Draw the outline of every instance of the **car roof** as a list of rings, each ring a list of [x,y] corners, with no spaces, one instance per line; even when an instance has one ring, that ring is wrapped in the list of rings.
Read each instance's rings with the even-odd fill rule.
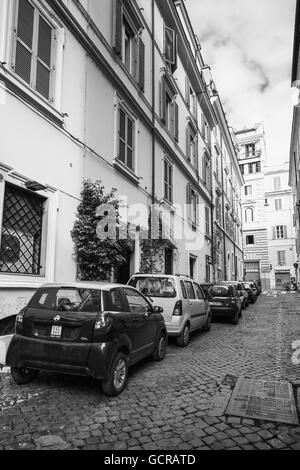
[[[149,274],[137,273],[133,275],[132,274],[131,278],[137,277],[152,278],[150,277],[157,278],[164,278],[181,279],[192,280],[190,281],[197,282],[195,280],[190,277],[186,275],[179,275],[181,274],[176,275],[160,274],[161,273],[153,274]]]
[[[55,283],[51,283],[43,284],[40,288],[78,288],[85,289],[83,288],[89,289],[110,290],[110,289],[120,287],[128,287],[127,285],[115,283],[103,282],[86,282],[82,281],[81,282],[77,282]]]

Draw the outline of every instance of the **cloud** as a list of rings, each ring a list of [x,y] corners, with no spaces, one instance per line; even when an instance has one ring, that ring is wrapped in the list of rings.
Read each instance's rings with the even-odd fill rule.
[[[259,122],[264,122],[267,139],[267,149],[269,160],[275,162],[288,161],[292,113],[291,67],[293,43],[295,0],[253,0],[249,2],[242,0],[187,0],[186,4],[195,32],[199,38],[205,62],[209,64],[227,114],[229,124],[238,129]]]

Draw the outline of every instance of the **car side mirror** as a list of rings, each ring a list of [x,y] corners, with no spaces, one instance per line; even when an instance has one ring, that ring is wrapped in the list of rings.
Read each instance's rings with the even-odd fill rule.
[[[154,306],[153,309],[153,313],[163,313],[163,311],[164,311],[162,307],[158,306]]]

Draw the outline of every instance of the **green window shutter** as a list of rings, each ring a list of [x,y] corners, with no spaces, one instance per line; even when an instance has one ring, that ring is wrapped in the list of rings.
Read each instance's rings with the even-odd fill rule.
[[[196,135],[195,140],[195,167],[198,173],[199,169],[199,157],[198,142],[199,142],[198,135]]]
[[[139,40],[139,85],[140,89],[144,92],[145,86],[145,46],[140,37]]]
[[[171,66],[172,73],[174,73],[176,71],[177,67],[177,62],[178,62],[177,58],[178,42],[178,38],[176,33],[174,33],[174,62]]]
[[[196,224],[198,227],[199,223],[199,196],[200,195],[196,194]]]
[[[177,103],[175,101],[174,103],[174,115],[175,122],[174,137],[177,143],[179,140],[179,107]]]
[[[114,48],[117,54],[122,58],[122,39],[123,13],[123,9],[121,0],[114,0],[114,7],[113,5],[114,11]]]
[[[186,195],[187,211],[187,215],[189,221],[191,218],[192,211],[191,210],[191,187],[189,183],[188,183],[186,187]]]
[[[190,82],[188,77],[186,75],[185,86],[185,100],[188,105],[189,107],[190,105],[190,92],[189,94],[190,86]]]
[[[36,90],[46,98],[49,99],[50,88],[51,66],[52,37],[52,29],[44,19],[40,15],[39,20],[38,45],[38,55],[36,75]]]
[[[160,92],[161,98],[160,96],[161,102],[161,107],[160,105],[161,111],[161,119],[165,124],[166,122],[166,84],[164,79],[162,79],[160,88],[161,94]]]
[[[190,131],[189,124],[186,129],[186,157],[189,162],[191,160],[190,149]]]
[[[272,228],[273,232],[273,239],[276,239],[276,227],[274,227]]]
[[[17,28],[17,36],[14,68],[17,75],[18,75],[29,84],[31,84],[32,64],[33,31],[34,29],[34,7],[26,0],[20,0],[19,4]]]
[[[287,239],[287,226],[284,226],[284,238]]]

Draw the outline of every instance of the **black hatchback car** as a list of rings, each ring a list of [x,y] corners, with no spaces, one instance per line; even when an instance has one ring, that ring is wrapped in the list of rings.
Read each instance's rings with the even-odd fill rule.
[[[11,367],[11,375],[18,384],[25,384],[34,379],[40,370],[46,370],[69,374],[88,376],[101,380],[104,393],[111,396],[118,395],[126,387],[128,367],[146,357],[152,355],[153,360],[160,361],[164,358],[167,344],[167,333],[160,307],[153,307],[147,298],[134,288],[125,285],[97,283],[93,284],[75,283],[71,285],[46,285],[38,289],[29,303],[17,316],[15,334],[12,339],[7,354],[6,365]]]
[[[242,308],[240,296],[234,284],[229,285],[217,284],[210,288],[210,304],[211,310],[213,317],[221,316],[225,316],[229,317],[234,325],[238,324],[241,313]]]

